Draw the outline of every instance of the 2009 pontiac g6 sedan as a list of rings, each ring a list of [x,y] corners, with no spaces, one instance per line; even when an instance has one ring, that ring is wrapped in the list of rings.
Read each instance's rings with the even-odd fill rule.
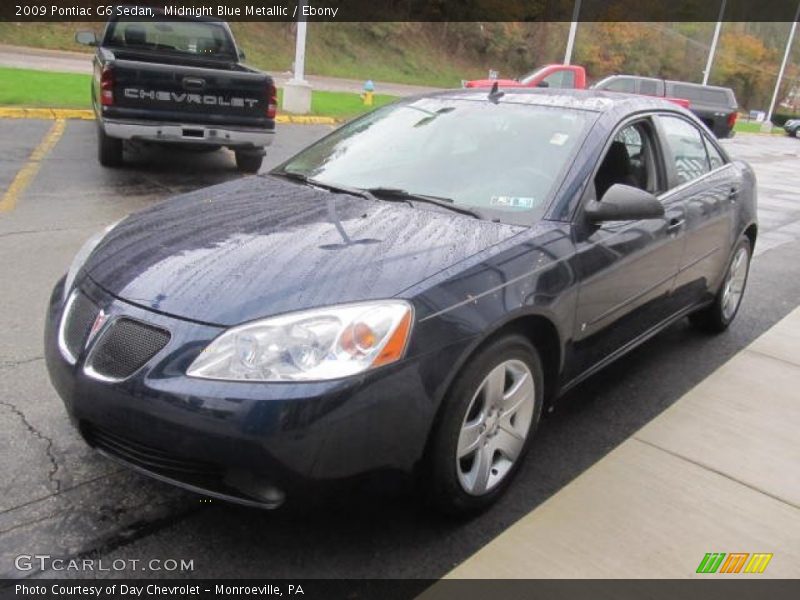
[[[415,474],[420,488],[438,509],[464,515],[487,507],[508,487],[532,440],[543,409],[565,391],[683,316],[706,330],[721,332],[734,320],[743,294],[757,232],[754,173],[748,165],[732,160],[703,125],[682,108],[656,99],[600,92],[464,90],[408,99],[375,111],[336,130],[269,173],[182,195],[125,219],[86,244],[51,295],[45,351],[51,378],[76,426],[91,446],[145,474],[209,495],[254,506],[273,507],[322,483],[378,472]]]

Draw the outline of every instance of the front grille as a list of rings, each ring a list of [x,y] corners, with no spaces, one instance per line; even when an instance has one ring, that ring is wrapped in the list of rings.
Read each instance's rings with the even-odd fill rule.
[[[89,298],[80,292],[76,292],[68,312],[64,317],[65,321],[63,328],[63,342],[69,352],[73,358],[77,358],[86,344],[92,326],[99,311],[99,309]]]
[[[141,468],[164,475],[191,482],[193,476],[214,479],[222,477],[224,471],[216,465],[175,455],[170,452],[148,446],[111,432],[105,429],[84,423],[81,428],[82,432],[88,443],[92,446],[103,450],[109,454]]]
[[[167,345],[171,335],[165,330],[125,317],[116,320],[108,326],[96,343],[91,355],[91,370],[97,374],[112,379],[123,379],[133,374]]]

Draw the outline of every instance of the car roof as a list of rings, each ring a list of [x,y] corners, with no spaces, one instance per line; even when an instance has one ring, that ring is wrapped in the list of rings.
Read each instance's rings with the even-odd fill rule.
[[[679,106],[662,98],[649,96],[593,89],[578,90],[570,89],[522,88],[503,88],[502,86],[498,89],[504,94],[496,100],[489,99],[489,88],[473,88],[446,90],[434,93],[414,96],[413,99],[445,97],[464,100],[492,102],[556,107],[602,113],[621,110],[637,111],[651,109],[666,109],[678,112],[686,112]]]

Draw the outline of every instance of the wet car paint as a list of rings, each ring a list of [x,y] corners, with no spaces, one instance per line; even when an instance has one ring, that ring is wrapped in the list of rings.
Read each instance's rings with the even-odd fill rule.
[[[231,325],[283,312],[352,301],[392,297],[432,275],[528,228],[478,220],[440,209],[422,210],[401,203],[379,202],[305,186],[268,176],[244,179],[177,198],[130,217],[113,230],[88,261],[83,272],[113,295],[167,314],[211,324]]]

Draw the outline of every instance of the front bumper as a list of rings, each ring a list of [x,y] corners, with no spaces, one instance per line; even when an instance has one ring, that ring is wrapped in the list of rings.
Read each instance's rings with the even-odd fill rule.
[[[429,358],[408,359],[358,377],[334,381],[306,383],[262,383],[210,381],[185,377],[186,368],[203,347],[220,333],[221,329],[159,314],[112,297],[85,277],[80,288],[108,316],[104,328],[122,315],[168,330],[172,336],[166,346],[133,375],[121,381],[102,381],[86,370],[86,360],[105,329],[99,330],[71,364],[58,344],[58,331],[63,309],[63,281],[56,286],[50,301],[46,322],[45,355],[52,383],[64,401],[70,417],[88,443],[109,456],[155,478],[222,499],[265,508],[277,507],[286,495],[335,480],[341,480],[376,471],[411,472],[422,455],[437,404]]]
[[[249,149],[261,149],[270,145],[275,131],[271,129],[237,128],[203,124],[160,122],[151,122],[116,120],[103,118],[102,124],[105,134],[113,138],[155,142],[186,143]]]

